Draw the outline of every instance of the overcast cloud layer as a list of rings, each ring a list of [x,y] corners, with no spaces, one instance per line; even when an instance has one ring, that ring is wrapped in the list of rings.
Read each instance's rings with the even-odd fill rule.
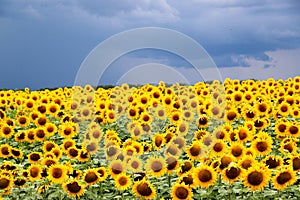
[[[299,58],[300,52],[300,3],[296,0],[256,0],[248,1],[226,0],[193,0],[189,1],[143,0],[125,0],[121,1],[113,0],[109,1],[99,0],[80,1],[54,0],[0,0],[0,65],[1,69],[0,88],[20,88],[29,87],[35,89],[51,87],[71,86],[74,82],[76,74],[81,64],[90,51],[101,42],[115,34],[129,29],[153,26],[173,29],[183,33],[194,39],[205,48],[218,66],[223,77],[243,79],[249,78],[266,79],[272,77],[276,79],[292,77],[300,74]],[[193,83],[197,81],[193,76],[190,64],[180,57],[171,53],[154,50],[144,50],[130,53],[119,58],[107,70],[105,75],[101,80],[100,84],[115,84],[122,77],[123,73],[136,66],[151,63],[158,63],[175,68]]]

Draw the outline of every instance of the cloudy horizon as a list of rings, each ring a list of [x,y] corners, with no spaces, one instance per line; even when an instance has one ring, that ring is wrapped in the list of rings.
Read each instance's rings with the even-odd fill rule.
[[[0,0],[0,63],[1,69],[0,88],[12,89],[29,87],[35,89],[61,87],[73,85],[77,73],[83,61],[96,46],[110,37],[121,32],[136,28],[151,27],[160,27],[178,31],[192,38],[204,48],[214,61],[224,79],[228,77],[234,79],[266,79],[270,78],[283,79],[300,75],[300,12],[300,3],[295,0],[280,1],[276,0],[252,1],[248,2],[235,0],[193,0],[186,2],[179,1],[153,0],[95,1],[97,0],[85,1],[78,0],[70,1],[46,0],[42,1],[28,0]],[[131,70],[137,66],[144,66],[150,63],[156,63],[174,69],[184,75],[192,83],[200,80],[194,76],[189,63],[178,55],[153,49],[146,49],[125,54],[113,62],[106,71],[99,84],[115,84],[123,77],[125,72]],[[168,76],[168,71],[162,71],[159,77]]]

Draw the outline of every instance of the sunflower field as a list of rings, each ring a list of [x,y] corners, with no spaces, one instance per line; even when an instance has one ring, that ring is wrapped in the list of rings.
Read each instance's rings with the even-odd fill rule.
[[[0,90],[0,199],[158,199],[173,199],[177,200],[194,199],[300,199],[300,154],[299,150],[300,122],[300,76],[284,80],[233,80],[226,78],[224,82],[214,81],[209,83],[199,82],[193,85],[182,85],[178,84],[166,85],[163,81],[156,85],[130,86],[126,84],[105,89],[101,87],[95,88],[89,85],[32,91],[27,88],[23,90]]]

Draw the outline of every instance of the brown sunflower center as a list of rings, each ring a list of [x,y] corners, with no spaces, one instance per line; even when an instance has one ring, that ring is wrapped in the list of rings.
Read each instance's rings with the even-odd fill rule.
[[[289,132],[294,135],[295,134],[299,133],[298,132],[298,128],[296,126],[292,126],[289,128]]]
[[[107,155],[111,157],[112,156],[113,156],[117,153],[117,149],[114,147],[110,147],[107,152]]]
[[[232,167],[228,170],[226,170],[226,176],[230,179],[234,179],[239,176],[240,172],[240,169],[233,167]]]
[[[183,177],[182,181],[187,185],[189,185],[193,184],[194,180],[193,182],[193,177],[190,175]]]
[[[212,175],[210,171],[206,169],[201,170],[198,174],[198,177],[201,182],[207,182],[211,180],[212,179]]]
[[[2,147],[1,149],[1,153],[4,155],[9,155],[10,154],[9,149],[8,147]]]
[[[4,177],[5,178],[1,178],[0,181],[0,189],[2,190],[8,187],[10,183],[9,179],[8,179]]]
[[[200,155],[201,151],[201,150],[200,146],[196,145],[195,145],[191,147],[190,150],[191,155],[196,157],[196,156]]]
[[[273,158],[268,158],[270,159],[266,160],[266,165],[270,168],[268,169],[273,169],[279,166],[280,164],[278,160],[277,162],[277,160]]]
[[[5,135],[9,135],[11,132],[11,128],[7,127],[4,127],[3,130],[3,134]]]
[[[183,187],[178,187],[175,192],[176,197],[180,199],[185,199],[188,197],[188,193],[189,194],[187,189]]]
[[[223,149],[223,145],[221,143],[217,143],[213,146],[213,150],[217,152],[221,152]]]
[[[30,159],[33,161],[38,161],[40,159],[40,155],[36,153],[34,153],[30,155]]]
[[[84,178],[85,182],[90,183],[91,183],[97,180],[98,178],[98,177],[95,172],[89,172],[89,174],[88,172]]]
[[[231,121],[235,119],[236,117],[236,113],[234,112],[231,112],[227,113],[227,119]]]
[[[121,173],[123,169],[121,165],[120,164],[116,164],[112,166],[112,172],[115,174],[120,174]]]
[[[54,168],[52,174],[53,177],[58,179],[58,178],[62,177],[63,173],[63,170],[60,168]]]
[[[77,182],[73,181],[75,182],[69,183],[67,184],[67,188],[69,192],[74,193],[78,193],[81,189],[81,187]]]
[[[238,147],[233,148],[232,151],[232,155],[236,157],[239,157],[242,153],[243,152],[242,148],[241,148],[237,146]]]
[[[266,142],[262,141],[261,141],[257,143],[256,146],[258,151],[263,152],[267,150],[268,146]]]
[[[123,186],[127,184],[127,182],[128,182],[126,177],[121,177],[118,181],[121,186]]]
[[[163,166],[161,162],[159,161],[154,161],[151,166],[151,168],[154,172],[158,172],[162,170]]]
[[[247,179],[250,184],[256,186],[260,185],[263,181],[263,175],[259,172],[256,171],[252,172],[248,175]]]
[[[293,170],[299,170],[300,168],[300,159],[298,158],[294,158],[293,161]]]
[[[39,173],[39,169],[37,168],[32,168],[31,167],[30,172],[31,177],[35,178],[36,177],[37,177]]]
[[[147,183],[142,183],[138,185],[137,188],[137,192],[142,196],[150,196],[152,194],[152,190]]]
[[[290,173],[288,172],[284,172],[280,173],[280,175],[276,178],[278,179],[276,179],[278,183],[282,185],[283,184],[284,184],[289,181],[292,177]]]

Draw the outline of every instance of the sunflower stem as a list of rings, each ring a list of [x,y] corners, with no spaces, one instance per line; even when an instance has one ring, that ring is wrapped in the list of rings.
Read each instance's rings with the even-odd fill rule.
[[[100,198],[102,198],[102,192],[103,194],[102,187],[102,182],[100,182]]]
[[[168,178],[168,183],[170,189],[171,187],[171,175],[169,173]]]

